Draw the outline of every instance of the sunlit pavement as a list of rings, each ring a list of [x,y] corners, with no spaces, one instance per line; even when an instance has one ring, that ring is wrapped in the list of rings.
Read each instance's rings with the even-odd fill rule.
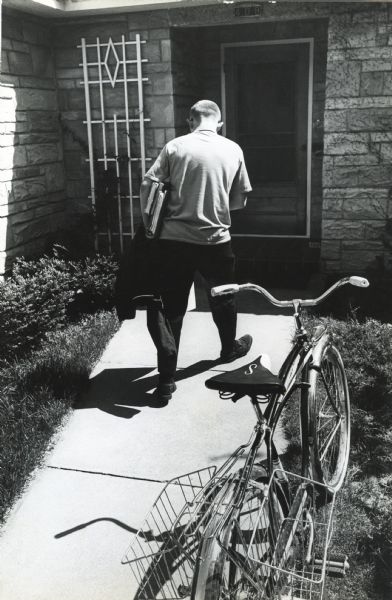
[[[219,356],[219,342],[216,329],[209,312],[189,312],[185,319],[180,352],[177,391],[165,407],[154,407],[152,392],[156,386],[155,349],[147,333],[144,312],[138,312],[135,320],[125,322],[110,343],[91,375],[91,387],[71,415],[58,436],[43,468],[38,471],[25,493],[12,512],[0,539],[1,570],[0,579],[0,600],[9,600],[132,600],[136,590],[136,583],[128,566],[121,562],[133,535],[142,524],[145,514],[167,479],[214,464],[220,465],[236,446],[248,439],[254,424],[254,413],[246,398],[235,404],[220,399],[217,393],[206,388],[203,382],[218,371],[236,368],[265,353],[270,355],[272,371],[276,372],[289,346],[293,328],[292,317],[284,315],[256,315],[252,313],[239,313],[237,335],[251,333],[255,341],[249,355],[229,365],[219,365],[213,362]]]

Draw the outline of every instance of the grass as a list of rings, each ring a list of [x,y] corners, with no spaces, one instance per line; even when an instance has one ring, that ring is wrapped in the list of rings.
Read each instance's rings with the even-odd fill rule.
[[[31,472],[41,463],[51,439],[74,403],[78,395],[88,383],[89,373],[119,325],[114,313],[103,312],[86,317],[62,330],[48,333],[40,347],[18,361],[3,363],[0,369],[1,396],[0,401],[0,522],[4,520],[9,509],[23,490]]]
[[[345,554],[349,556],[350,570],[343,580],[327,579],[327,596],[329,600],[389,600],[392,596],[392,438],[391,430],[392,420],[392,326],[370,319],[362,323],[354,319],[339,321],[330,318],[323,320],[333,336],[345,364],[350,392],[352,411],[352,432],[350,465],[346,483],[337,498],[331,553],[337,555]],[[297,441],[298,435],[298,402],[285,411],[283,417],[290,444],[289,453],[291,462],[299,456]],[[319,321],[309,320],[309,329]]]

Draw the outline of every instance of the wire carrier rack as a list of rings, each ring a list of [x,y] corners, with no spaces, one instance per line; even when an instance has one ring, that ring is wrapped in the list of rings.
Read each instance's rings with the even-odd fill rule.
[[[335,494],[326,486],[312,480],[284,471],[279,470],[274,473],[264,491],[264,497],[251,524],[252,533],[248,544],[243,543],[242,551],[246,558],[244,571],[249,570],[255,590],[254,597],[284,600],[322,600],[326,574],[343,575],[347,565],[344,558],[330,559],[328,555],[333,530],[332,523],[335,501]],[[235,527],[239,532],[238,539],[243,540],[244,523],[241,513],[236,520]],[[282,496],[283,486],[289,496],[288,509],[284,510],[284,502]]]

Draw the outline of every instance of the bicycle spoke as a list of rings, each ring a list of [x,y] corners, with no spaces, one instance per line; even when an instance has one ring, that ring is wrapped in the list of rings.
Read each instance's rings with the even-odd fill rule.
[[[333,440],[337,432],[339,431],[340,427],[341,420],[340,418],[338,423],[337,423],[335,427],[330,434],[323,448],[320,449],[320,457],[323,461],[325,457],[327,452],[330,447]]]

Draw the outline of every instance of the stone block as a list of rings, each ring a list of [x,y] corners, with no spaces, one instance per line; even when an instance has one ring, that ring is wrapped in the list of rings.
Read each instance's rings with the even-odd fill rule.
[[[380,157],[383,162],[392,163],[392,141],[389,143],[381,143],[380,146]]]
[[[384,74],[381,72],[366,72],[361,74],[360,95],[365,96],[374,96],[383,94],[384,82]]]
[[[69,80],[63,79],[65,80],[58,80],[57,85],[59,90],[63,90],[74,89],[80,86],[73,80]]]
[[[169,74],[156,73],[151,80],[152,84],[152,90],[154,94],[159,95],[171,95],[173,92],[173,84],[171,75]]]
[[[169,40],[162,40],[161,43],[161,53],[162,61],[165,62],[170,62],[172,57],[171,42],[170,38]]]
[[[54,77],[54,65],[52,52],[50,48],[43,46],[31,46],[31,55],[34,75],[41,77]]]
[[[341,167],[365,165],[379,164],[380,160],[377,154],[372,154],[367,154],[359,155],[337,156],[334,157],[334,165],[337,167]]]
[[[76,47],[63,47],[59,48],[56,48],[54,53],[56,69],[56,73],[59,69],[68,68],[73,69],[82,62],[82,56],[81,49]]]
[[[13,48],[12,44],[12,40],[8,39],[8,38],[3,36],[1,41],[1,45],[2,51],[8,50],[12,50]]]
[[[59,159],[59,151],[58,144],[36,144],[24,146],[21,148],[26,148],[27,156],[29,163],[35,165],[39,164],[55,162]]]
[[[348,127],[349,131],[367,131],[374,132],[379,131],[383,132],[392,130],[392,111],[388,108],[372,108],[367,110],[361,109],[354,109],[349,111],[347,115]]]
[[[321,255],[322,259],[326,260],[335,261],[340,259],[341,253],[341,241],[333,241],[321,240]]]
[[[165,130],[161,128],[157,128],[155,129],[154,130],[154,146],[158,148],[163,148],[166,142],[165,137]]]
[[[8,51],[8,56],[9,72],[15,75],[31,75],[33,72],[33,67],[31,55],[28,53],[24,53],[12,51]]]
[[[165,129],[165,137],[166,143],[175,138],[176,136],[176,131],[174,127],[170,127]]]
[[[375,133],[370,133],[370,136],[371,142],[377,143],[378,142],[388,142],[392,143],[392,132],[377,132]]]
[[[344,200],[343,211],[343,215],[345,219],[356,220],[379,219],[385,219],[387,210],[387,198],[379,197],[376,195],[377,190],[372,191],[374,192],[359,191],[356,198],[347,198]]]
[[[51,90],[20,89],[18,93],[18,110],[24,111],[27,110],[32,111],[37,110],[41,111],[46,110],[56,110],[57,104],[56,92]]]
[[[327,110],[331,110],[344,109],[348,110],[357,109],[380,109],[390,107],[392,107],[392,97],[387,96],[363,96],[352,98],[327,98],[325,105]]]
[[[156,73],[170,73],[171,71],[171,64],[169,63],[164,63],[160,62],[156,63],[152,63],[148,62],[150,63],[145,63],[143,66],[143,75],[145,76],[152,75]]]
[[[41,144],[50,143],[54,142],[55,143],[59,141],[59,134],[56,130],[56,132],[29,133],[23,134],[18,134],[17,139],[18,143],[22,145]]]
[[[369,24],[360,24],[358,23],[353,26],[346,26],[343,28],[340,21],[337,21],[337,26],[334,28],[331,23],[329,34],[329,47],[334,49],[357,48],[367,48],[376,46],[377,28],[369,26]]]
[[[57,67],[56,70],[56,78],[59,79],[72,79],[78,82],[83,81],[83,72],[81,67],[75,67],[71,68],[61,68]]]
[[[386,164],[374,165],[368,166],[364,165],[348,167],[337,167],[331,172],[324,172],[324,185],[328,187],[377,187],[384,188],[389,185],[392,180],[392,165]]]
[[[384,47],[366,47],[354,49],[350,49],[346,50],[345,54],[346,60],[357,60],[361,61],[374,60],[387,60],[391,59],[392,49],[388,46]]]
[[[16,167],[14,170],[14,180],[16,180],[28,178],[37,177],[41,175],[41,168],[38,166],[33,166],[29,165],[29,166]]]
[[[371,72],[386,72],[391,71],[392,65],[390,61],[383,59],[378,60],[364,60],[362,63],[362,73]]]
[[[30,88],[37,89],[37,88],[55,90],[56,88],[56,83],[54,79],[44,79],[36,77],[20,76],[19,79],[20,87]]]
[[[170,94],[166,96],[162,95],[154,98],[146,98],[146,116],[151,117],[151,126],[161,128],[171,127],[174,123],[174,111],[173,98]]]
[[[389,73],[384,73],[384,82],[383,93],[387,95],[392,95],[392,73],[388,72]]]
[[[84,90],[79,88],[75,89],[69,89],[63,92],[67,100],[67,110],[85,110],[86,106],[85,101]],[[108,99],[108,106],[113,106],[113,103]],[[110,92],[110,96],[112,96],[113,92],[111,87]],[[61,102],[61,106],[65,106],[65,102]],[[105,87],[105,96],[108,95]]]
[[[24,42],[13,40],[12,43],[12,49],[18,52],[29,54],[31,48],[30,45]]]
[[[148,42],[143,49],[142,57],[147,59],[150,62],[155,63],[159,63],[161,60],[161,55],[160,42],[161,41],[157,40],[152,42]]]
[[[336,190],[336,197],[324,197],[322,208],[323,208],[323,217],[329,219],[338,219],[342,217],[343,213],[343,199],[339,197],[339,190]]]
[[[384,237],[385,233],[385,221],[374,221],[365,223],[364,231],[366,240],[375,241],[382,241]]]
[[[42,28],[37,25],[36,23],[24,21],[22,24],[23,39],[27,42],[31,44],[36,44],[42,41]]]
[[[383,245],[381,240],[375,241],[370,240],[366,241],[351,240],[347,239],[342,241],[342,251],[363,251],[376,253],[377,252],[381,252],[383,249]]]
[[[361,63],[358,61],[349,61],[345,62],[328,63],[326,82],[326,96],[331,98],[338,97],[346,97],[359,96],[360,89]]]
[[[2,34],[9,39],[23,41],[23,21],[19,18],[12,17],[9,15],[4,14],[3,18],[2,29]]]
[[[63,163],[55,163],[49,164],[45,166],[45,173],[46,185],[48,192],[53,192],[65,189],[65,175]]]
[[[369,150],[368,143],[368,138],[367,134],[360,134],[334,133],[332,134],[326,134],[324,138],[324,153],[328,155],[367,154]]]
[[[322,238],[325,240],[329,240],[333,239],[338,240],[343,240],[347,239],[356,240],[363,240],[364,236],[364,226],[361,221],[355,222],[344,220],[327,219],[323,218],[322,227]]]
[[[347,129],[347,112],[344,110],[326,110],[324,116],[324,132],[345,132]]]
[[[13,196],[15,202],[23,202],[31,198],[40,197],[46,194],[46,190],[45,179],[42,177],[35,178],[31,178],[22,180],[18,180],[13,183]]]
[[[151,29],[149,32],[149,39],[152,40],[170,39],[170,29],[168,28],[161,28],[157,29]]]

